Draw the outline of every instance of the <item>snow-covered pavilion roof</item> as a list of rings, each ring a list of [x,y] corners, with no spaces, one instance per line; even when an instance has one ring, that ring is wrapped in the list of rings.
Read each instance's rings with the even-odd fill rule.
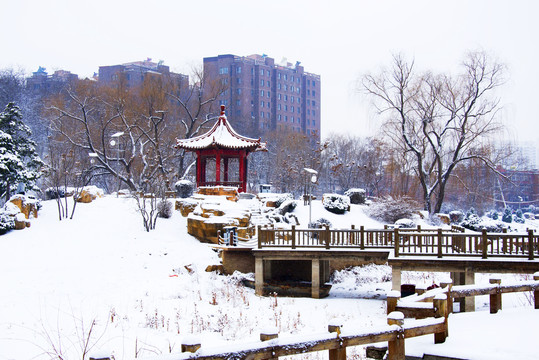
[[[266,143],[261,141],[261,139],[255,139],[242,136],[235,132],[234,130],[228,122],[225,113],[225,106],[221,104],[221,113],[218,120],[209,131],[202,135],[193,138],[185,139],[176,139],[176,148],[180,149],[195,150],[199,150],[211,148],[244,149],[255,151],[266,150]]]

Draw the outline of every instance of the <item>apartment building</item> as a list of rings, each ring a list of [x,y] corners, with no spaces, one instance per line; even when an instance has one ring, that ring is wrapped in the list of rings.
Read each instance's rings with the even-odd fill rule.
[[[238,130],[250,136],[259,136],[270,131],[287,131],[296,132],[311,136],[316,140],[320,140],[321,113],[320,115],[321,82],[320,75],[305,72],[299,61],[294,64],[285,61],[276,64],[274,59],[265,55],[240,56],[227,54],[203,58],[205,82],[219,81],[226,86],[226,90],[219,97],[220,104],[226,105],[228,116]]]

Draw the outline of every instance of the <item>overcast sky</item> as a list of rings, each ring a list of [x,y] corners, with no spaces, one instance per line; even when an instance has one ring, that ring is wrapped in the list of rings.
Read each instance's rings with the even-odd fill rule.
[[[113,0],[73,1],[2,0],[0,30],[0,68],[21,68],[29,73],[44,65],[49,73],[64,68],[83,77],[97,73],[99,65],[110,65],[151,58],[155,61],[162,60],[176,72],[189,73],[191,67],[201,65],[203,57],[229,53],[237,55],[266,54],[279,62],[283,57],[294,63],[299,60],[308,72],[320,74],[322,79],[322,137],[334,132],[370,135],[376,131],[379,121],[370,108],[369,101],[357,91],[357,81],[361,74],[378,71],[381,66],[390,64],[392,53],[401,52],[414,60],[419,67],[442,71],[455,72],[467,50],[484,50],[508,66],[508,81],[501,93],[504,110],[500,115],[509,128],[508,137],[531,141],[538,141],[537,86],[539,79],[539,1],[403,1],[274,0],[270,1],[240,0],[213,0],[121,1]]]

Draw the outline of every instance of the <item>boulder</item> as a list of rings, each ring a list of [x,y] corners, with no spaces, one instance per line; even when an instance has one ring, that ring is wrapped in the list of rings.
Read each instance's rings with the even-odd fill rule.
[[[446,214],[439,213],[435,214],[440,220],[443,224],[449,225],[451,222],[450,216],[447,214]]]
[[[34,199],[30,199],[23,195],[14,195],[9,201],[15,205],[16,205],[20,212],[24,214],[26,219],[29,219],[31,214],[35,218],[39,217],[38,216],[39,201]]]
[[[216,272],[221,275],[225,273],[224,266],[221,264],[217,265],[208,265],[206,269],[204,270],[207,272]]]

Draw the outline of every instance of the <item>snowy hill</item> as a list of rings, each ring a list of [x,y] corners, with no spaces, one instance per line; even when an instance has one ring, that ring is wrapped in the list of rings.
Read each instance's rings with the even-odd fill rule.
[[[331,318],[339,317],[354,328],[385,324],[385,294],[390,288],[391,269],[386,266],[370,266],[336,274],[330,296],[325,299],[256,297],[253,290],[240,286],[237,276],[222,276],[204,271],[207,265],[220,263],[217,254],[209,245],[201,243],[186,233],[186,220],[176,211],[171,219],[158,219],[157,229],[148,233],[144,231],[141,218],[132,199],[107,196],[88,204],[79,204],[73,220],[58,221],[55,201],[45,201],[38,219],[34,219],[30,228],[20,231],[13,231],[0,238],[0,359],[45,359],[54,358],[81,359],[93,354],[113,354],[116,359],[132,359],[178,352],[183,337],[195,333],[200,334],[203,344],[214,346],[227,341],[257,340],[260,327],[276,326],[281,334],[308,333],[325,331]],[[335,215],[324,210],[320,202],[315,200],[312,211],[313,220],[322,217],[329,219],[335,227],[365,226],[377,228],[380,224],[364,215],[361,206],[355,206],[345,215]],[[403,276],[403,280],[435,281],[437,275],[408,273]],[[308,207],[299,204],[295,211],[302,224],[308,223]],[[526,301],[521,297],[516,301],[504,301],[504,306]],[[363,350],[358,348],[348,354],[362,356]],[[312,354],[309,358],[317,358],[323,354]],[[478,308],[482,308],[482,300],[478,299]]]

